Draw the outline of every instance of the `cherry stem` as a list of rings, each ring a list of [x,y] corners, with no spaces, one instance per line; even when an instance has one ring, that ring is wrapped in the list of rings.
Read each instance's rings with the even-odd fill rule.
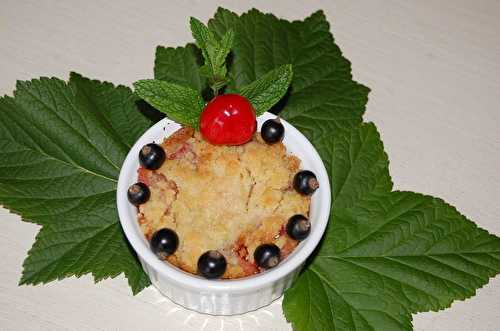
[[[212,87],[213,93],[214,93],[214,97],[218,95],[219,93],[219,89],[215,87]]]
[[[319,183],[316,178],[311,178],[310,180],[309,178],[308,184],[311,189],[316,190],[318,187],[319,189]]]

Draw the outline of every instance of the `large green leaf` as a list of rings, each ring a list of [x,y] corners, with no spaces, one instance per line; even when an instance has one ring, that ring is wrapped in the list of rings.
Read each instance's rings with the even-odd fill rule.
[[[500,239],[481,229],[440,199],[409,192],[392,192],[383,194],[372,194],[349,208],[340,208],[332,213],[333,221],[326,235],[324,244],[312,263],[285,296],[284,307],[286,315],[297,330],[411,330],[411,313],[432,310],[436,311],[450,306],[453,300],[474,296],[476,289],[487,283],[489,278],[500,272]]]
[[[343,208],[355,205],[357,201],[368,195],[392,191],[392,182],[389,173],[389,162],[378,133],[374,124],[370,123],[335,135],[328,135],[316,140],[315,145],[328,171],[331,182],[333,209]]]
[[[194,44],[189,44],[184,47],[177,47],[177,48],[158,46],[156,52],[154,70],[154,78],[190,87],[200,92],[204,91],[207,87],[206,77],[202,76],[200,73],[200,69],[203,61],[201,52]]]
[[[360,123],[367,99],[369,89],[352,80],[350,63],[342,54],[334,40],[323,12],[319,11],[302,21],[289,22],[281,20],[270,14],[264,14],[254,9],[240,16],[224,9],[218,9],[214,19],[209,21],[209,27],[220,36],[231,27],[235,32],[235,40],[233,50],[233,60],[230,64],[230,71],[233,81],[230,87],[238,89],[250,83],[273,69],[285,64],[291,64],[294,72],[290,93],[286,99],[285,110],[280,115],[302,130],[308,137],[328,134],[332,131],[348,129]]]
[[[121,231],[116,210],[115,191],[120,167],[131,145],[151,123],[139,113],[135,104],[137,100],[128,88],[86,79],[77,74],[72,74],[70,83],[54,78],[43,78],[26,82],[18,82],[14,98],[6,96],[0,99],[0,203],[20,215],[26,220],[37,223],[43,226],[25,262],[21,283],[33,284],[42,283],[72,275],[93,274],[96,281],[108,277],[114,277],[123,272],[128,279],[134,294],[149,284],[149,280],[127,244]]]

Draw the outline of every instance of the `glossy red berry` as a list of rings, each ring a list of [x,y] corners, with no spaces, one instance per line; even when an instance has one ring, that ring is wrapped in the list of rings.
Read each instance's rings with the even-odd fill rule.
[[[201,115],[200,120],[200,131],[205,140],[216,145],[239,145],[248,142],[252,137],[256,130],[256,118],[254,109],[248,100],[243,96],[235,94],[228,94],[218,96],[208,103]]]

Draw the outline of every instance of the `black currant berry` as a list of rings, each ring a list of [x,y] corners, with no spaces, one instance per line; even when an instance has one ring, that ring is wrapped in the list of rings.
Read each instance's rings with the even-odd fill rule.
[[[284,127],[282,123],[280,122],[278,118],[274,119],[270,119],[264,122],[261,129],[261,136],[264,141],[269,144],[273,144],[278,142],[282,140],[284,135]]]
[[[286,231],[289,236],[293,239],[300,241],[308,237],[311,229],[311,224],[309,220],[303,215],[298,214],[291,217],[288,222],[286,226]]]
[[[150,244],[151,249],[159,258],[163,259],[170,255],[174,253],[178,247],[179,241],[177,234],[172,230],[167,228],[163,228],[154,233],[151,239]]]
[[[162,147],[154,143],[150,143],[142,147],[139,153],[139,161],[142,166],[147,169],[154,170],[160,168],[164,161],[166,157],[165,153]]]
[[[147,185],[141,182],[137,182],[129,187],[127,193],[127,195],[129,202],[137,206],[144,203],[148,201],[150,197],[150,191]]]
[[[296,191],[301,194],[306,195],[310,195],[320,186],[314,173],[308,170],[304,170],[297,173],[294,178],[293,182],[293,186]]]
[[[280,251],[279,247],[274,244],[262,244],[255,249],[254,255],[254,259],[256,264],[260,267],[265,269],[269,269],[274,267],[279,264],[280,260]]]
[[[201,255],[197,262],[198,273],[204,277],[208,279],[220,278],[224,273],[226,269],[227,265],[226,259],[223,254],[218,251],[214,250],[210,250]]]

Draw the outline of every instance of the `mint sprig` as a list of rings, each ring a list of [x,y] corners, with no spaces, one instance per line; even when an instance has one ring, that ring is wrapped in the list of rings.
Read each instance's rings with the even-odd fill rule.
[[[181,49],[166,48],[158,47],[157,53],[155,74],[164,80],[141,80],[134,83],[136,94],[158,110],[177,122],[197,129],[199,125],[199,119],[204,107],[204,103],[202,95],[203,87],[201,83],[205,81],[201,76],[205,77],[215,96],[217,96],[221,89],[230,81],[227,77],[226,59],[233,45],[234,35],[232,29],[228,29],[222,36],[220,40],[202,22],[192,17],[190,21],[191,30],[197,45],[200,49],[204,59],[204,65],[197,68],[195,56],[191,48]],[[271,71],[247,85],[236,90],[231,90],[227,92],[237,93],[246,97],[252,104],[258,116],[271,109],[286,93],[292,80],[293,72],[291,64],[287,64]],[[173,75],[174,64],[179,64],[190,63],[196,79],[185,77],[176,80],[177,75]]]
[[[227,77],[226,58],[232,47],[234,39],[234,34],[231,29],[227,30],[219,41],[215,36],[204,24],[194,17],[191,17],[190,24],[193,37],[201,51],[205,62],[203,66],[200,69],[200,73],[208,78],[209,84],[213,91],[214,95],[218,95],[220,89],[224,87],[227,83],[229,81]]]

